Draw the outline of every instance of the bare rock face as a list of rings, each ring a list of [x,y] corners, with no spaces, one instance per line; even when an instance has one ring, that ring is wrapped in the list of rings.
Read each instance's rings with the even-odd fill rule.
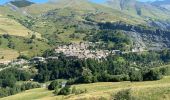
[[[101,29],[112,30],[122,30],[130,37],[132,41],[134,46],[137,47],[147,48],[149,50],[159,50],[163,48],[170,48],[170,31],[168,30],[163,30],[159,28],[156,29],[152,27],[148,28],[143,27],[139,26],[130,25],[122,23],[103,23],[101,24],[100,25]]]

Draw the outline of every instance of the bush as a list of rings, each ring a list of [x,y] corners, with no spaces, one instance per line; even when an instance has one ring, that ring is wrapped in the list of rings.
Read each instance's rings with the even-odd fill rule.
[[[77,79],[73,79],[71,78],[67,81],[67,85],[72,85],[76,83]]]
[[[24,55],[19,55],[21,56],[17,57],[17,59],[22,59],[29,60],[30,58]]]
[[[21,92],[21,86],[16,86],[14,87],[9,90],[10,94],[8,95],[13,95],[18,93]]]
[[[42,86],[38,83],[26,82],[27,83],[23,83],[21,86],[21,89],[22,91],[31,89],[36,88],[40,88]]]
[[[87,89],[82,89],[84,90],[80,89],[76,89],[75,85],[72,89],[72,92],[71,93],[76,95],[84,93],[87,93]]]
[[[115,96],[114,94],[112,100],[135,100],[133,96],[132,97],[130,89],[126,89],[126,90],[119,91]]]
[[[60,88],[56,87],[54,92],[52,92],[56,95],[60,94],[59,93],[59,89]]]
[[[49,90],[53,90],[60,87],[60,83],[59,82],[55,80],[56,81],[52,81],[48,87]]]
[[[3,79],[2,82],[2,87],[14,87],[17,80],[16,79],[13,75],[12,77],[12,74],[8,74],[10,75],[6,76],[6,79]]]
[[[129,80],[129,76],[127,75],[112,75],[105,73],[102,74],[98,76],[98,81],[103,82],[114,82],[127,81]]]
[[[75,86],[72,88],[72,93],[75,94],[77,90]]]
[[[0,88],[0,97],[5,97],[9,95],[9,91],[8,90],[4,88]]]
[[[144,73],[143,78],[145,81],[150,81],[163,79],[161,78],[163,77],[159,70],[155,69],[157,70],[149,70],[148,72]]]
[[[62,88],[58,94],[59,95],[69,95],[71,92],[70,86],[65,86],[67,87]]]
[[[129,73],[130,81],[143,81],[143,76],[141,72],[140,71],[136,71],[134,70]]]

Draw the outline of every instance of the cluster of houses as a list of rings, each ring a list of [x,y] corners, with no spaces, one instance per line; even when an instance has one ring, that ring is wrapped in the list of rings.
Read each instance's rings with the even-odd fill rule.
[[[105,50],[92,50],[88,48],[91,46],[95,46],[91,43],[81,42],[83,43],[72,43],[68,45],[64,45],[58,46],[55,50],[56,53],[63,53],[65,56],[70,57],[78,57],[80,59],[94,58],[97,59],[105,58],[110,54],[117,54],[122,52],[119,50],[111,50],[113,51]]]
[[[96,44],[89,42],[83,42],[79,43],[73,43],[66,45],[61,45],[56,48],[55,51],[56,55],[58,53],[62,53],[67,57],[76,57],[80,59],[89,59],[87,58],[100,59],[105,58],[109,55],[112,54],[110,55],[115,55],[120,54],[132,52],[140,52],[144,51],[144,48],[138,47],[132,49],[132,51],[124,52],[119,51],[121,50],[104,50],[94,49],[90,49],[90,47],[95,47]],[[51,56],[46,58],[42,57],[34,57],[30,60],[18,59],[11,61],[6,61],[0,62],[0,65],[24,65],[32,63],[32,64],[34,63],[35,64],[39,62],[45,62],[51,60],[56,60],[59,58],[56,56]]]

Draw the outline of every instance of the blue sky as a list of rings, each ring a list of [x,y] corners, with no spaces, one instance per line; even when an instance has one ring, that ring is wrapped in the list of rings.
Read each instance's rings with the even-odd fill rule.
[[[49,0],[29,0],[31,1],[40,3],[47,2]],[[7,2],[11,0],[0,0],[0,4],[5,4],[3,3]],[[101,3],[105,0],[92,0],[94,2]],[[138,0],[143,2],[150,1],[155,1],[153,0]]]

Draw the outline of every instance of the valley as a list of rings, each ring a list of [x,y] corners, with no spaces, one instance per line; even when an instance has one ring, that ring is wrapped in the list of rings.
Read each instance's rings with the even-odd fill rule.
[[[0,100],[83,100],[165,100],[169,100],[170,96],[170,75],[170,6],[169,0],[144,2],[135,0],[106,0],[101,3],[96,3],[89,0],[50,0],[43,3],[39,3],[28,0],[10,0],[7,2],[0,5]]]

